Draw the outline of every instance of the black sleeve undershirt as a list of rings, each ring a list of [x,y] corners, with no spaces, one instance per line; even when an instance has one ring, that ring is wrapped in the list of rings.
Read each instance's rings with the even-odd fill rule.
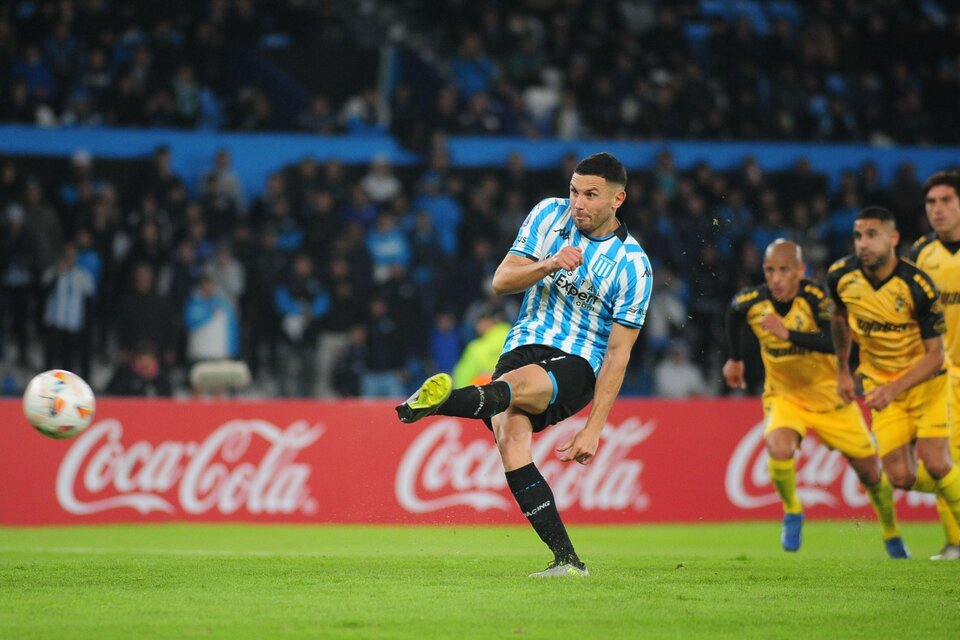
[[[809,349],[813,351],[824,353],[835,353],[834,347],[830,333],[830,328],[829,321],[820,321],[818,324],[819,332],[805,332],[789,331],[788,340],[795,345]]]
[[[746,314],[732,305],[727,307],[726,320],[726,329],[729,354],[729,358],[738,361],[742,359],[742,348],[741,344],[743,327],[746,321]]]

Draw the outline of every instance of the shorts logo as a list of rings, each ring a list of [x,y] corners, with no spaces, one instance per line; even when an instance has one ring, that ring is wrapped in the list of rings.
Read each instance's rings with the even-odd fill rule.
[[[602,279],[610,276],[615,268],[615,264],[613,260],[603,255],[599,255],[591,266],[591,270],[597,277]]]

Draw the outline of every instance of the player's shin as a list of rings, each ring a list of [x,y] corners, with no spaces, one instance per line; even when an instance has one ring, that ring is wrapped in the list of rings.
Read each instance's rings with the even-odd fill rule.
[[[796,488],[796,482],[795,461],[793,457],[785,460],[768,457],[768,466],[771,480],[783,503],[784,513],[789,514],[798,514],[802,512],[802,506]]]
[[[937,493],[937,481],[932,477],[924,464],[921,460],[917,460],[916,480],[912,488],[913,491],[928,493]]]
[[[955,464],[946,475],[936,481],[937,491],[938,495],[942,497],[956,520],[960,521],[960,469]]]
[[[507,482],[520,508],[541,539],[553,552],[558,561],[581,565],[558,512],[553,492],[533,462],[527,465],[505,473]]]
[[[901,536],[897,525],[895,509],[893,498],[893,488],[886,474],[881,471],[881,480],[873,486],[864,484],[867,494],[879,520],[884,541]]]
[[[485,385],[478,385],[465,387],[453,390],[448,398],[437,412],[442,415],[479,419],[489,418],[502,412],[509,407],[512,397],[510,385],[506,381],[498,380]]]
[[[947,543],[954,545],[960,545],[960,526],[951,509],[950,505],[942,495],[937,495],[936,507],[942,523]]]

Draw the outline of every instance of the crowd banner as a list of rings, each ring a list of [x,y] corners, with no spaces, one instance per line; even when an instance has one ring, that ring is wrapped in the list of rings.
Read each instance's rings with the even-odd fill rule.
[[[0,400],[0,420],[6,435],[0,450],[0,525],[189,521],[223,521],[321,523],[497,524],[524,522],[507,487],[497,449],[488,430],[478,421],[436,416],[408,426],[397,421],[392,401],[316,401],[218,402],[102,398],[92,425],[78,437],[61,441],[44,438],[25,422],[19,401]],[[590,466],[560,462],[557,450],[585,421],[585,412],[534,436],[534,460],[549,482],[566,521],[576,523],[712,522],[780,518],[781,506],[768,477],[760,405],[757,399],[710,399],[679,401],[634,399],[618,401],[608,419],[597,455]],[[873,519],[866,495],[842,456],[808,436],[798,457],[798,485],[808,515],[818,518]],[[936,520],[932,496],[898,493],[898,514],[905,520]]]

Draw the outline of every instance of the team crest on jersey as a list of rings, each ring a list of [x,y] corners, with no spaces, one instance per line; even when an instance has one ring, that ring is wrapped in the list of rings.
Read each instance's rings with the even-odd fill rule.
[[[894,305],[895,309],[898,313],[903,312],[905,309],[907,304],[905,299],[901,295],[897,295],[895,299]]]
[[[615,268],[615,262],[611,259],[603,255],[599,255],[591,266],[591,271],[599,278],[604,279],[611,275]]]

